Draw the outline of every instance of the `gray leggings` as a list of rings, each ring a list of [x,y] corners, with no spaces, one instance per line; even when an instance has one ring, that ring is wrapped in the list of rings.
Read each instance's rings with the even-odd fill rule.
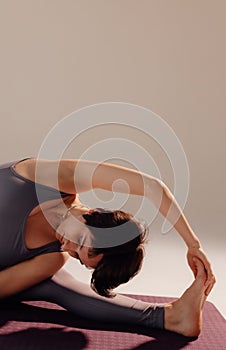
[[[42,300],[55,303],[61,306],[71,312],[84,318],[91,320],[106,322],[112,322],[130,324],[143,326],[151,328],[164,329],[164,304],[153,304],[118,294],[112,298],[103,297],[97,294],[86,284],[76,280],[69,273],[63,269],[61,269],[50,279],[48,279],[10,298],[15,301]]]

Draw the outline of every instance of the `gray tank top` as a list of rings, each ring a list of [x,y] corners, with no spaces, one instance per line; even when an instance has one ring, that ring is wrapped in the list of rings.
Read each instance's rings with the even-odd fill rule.
[[[60,251],[61,245],[59,241],[54,241],[35,249],[27,249],[25,243],[24,238],[25,224],[30,212],[38,205],[42,202],[55,199],[63,198],[72,194],[60,192],[56,189],[43,185],[35,183],[27,179],[20,175],[14,170],[13,166],[22,160],[18,160],[0,165],[0,270],[41,254]],[[38,191],[38,199],[36,192],[36,187]]]

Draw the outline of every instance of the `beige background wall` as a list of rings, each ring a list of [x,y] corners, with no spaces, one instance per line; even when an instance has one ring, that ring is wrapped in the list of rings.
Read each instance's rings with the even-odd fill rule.
[[[191,179],[189,196],[185,211],[193,228],[202,239],[204,247],[209,243],[224,253],[226,246],[225,228],[226,224],[225,206],[226,186],[225,146],[226,148],[225,127],[226,50],[225,45],[226,24],[225,20],[226,2],[222,0],[173,0],[169,1],[151,0],[97,0],[93,1],[81,0],[0,0],[0,28],[1,46],[0,83],[1,149],[0,162],[36,155],[47,132],[62,118],[79,108],[92,104],[110,101],[119,101],[131,103],[146,107],[161,116],[173,129],[183,144],[189,163]],[[160,156],[159,163],[163,178],[170,185],[171,180],[168,170],[168,164]],[[96,130],[92,136],[98,135],[103,138],[104,131]],[[74,148],[71,152],[78,157],[78,149]],[[222,269],[226,267],[225,259],[222,259]],[[153,147],[153,156],[159,154]]]

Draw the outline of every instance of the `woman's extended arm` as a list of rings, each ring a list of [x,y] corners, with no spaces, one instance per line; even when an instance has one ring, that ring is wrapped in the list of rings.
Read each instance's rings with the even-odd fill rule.
[[[215,280],[210,263],[202,249],[199,240],[189,225],[185,217],[170,190],[163,182],[158,179],[146,174],[140,173],[138,171],[120,166],[107,163],[100,163],[92,161],[71,159],[66,159],[59,162],[55,161],[40,160],[37,162],[36,177],[35,176],[34,168],[35,160],[33,160],[33,168],[31,163],[30,167],[27,168],[29,177],[36,181],[50,186],[57,187],[61,190],[70,193],[79,193],[98,188],[101,189],[115,192],[135,194],[136,195],[145,196],[157,207],[160,213],[170,221],[185,242],[188,248],[188,255],[187,253],[188,262],[195,275],[196,273],[195,266],[193,262],[193,257],[199,258],[203,263],[208,275],[206,294],[208,294],[214,284]]]

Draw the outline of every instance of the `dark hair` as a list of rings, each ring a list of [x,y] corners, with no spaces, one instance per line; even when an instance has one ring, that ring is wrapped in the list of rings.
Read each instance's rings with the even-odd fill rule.
[[[92,289],[102,296],[112,297],[115,295],[110,291],[121,284],[127,282],[139,272],[141,268],[144,256],[144,251],[143,244],[145,241],[147,230],[146,225],[145,225],[136,219],[130,214],[119,210],[110,211],[102,210],[99,208],[83,215],[83,216],[86,221],[86,224],[94,236],[93,245],[89,250],[89,257],[93,257],[101,253],[105,254],[92,273],[91,284]],[[102,229],[106,227],[106,231]]]

